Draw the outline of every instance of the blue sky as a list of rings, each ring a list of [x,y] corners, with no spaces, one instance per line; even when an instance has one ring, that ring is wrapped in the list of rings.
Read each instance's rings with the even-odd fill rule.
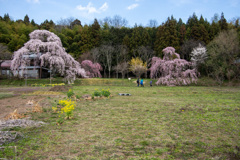
[[[201,15],[210,22],[215,13],[219,14],[219,16],[223,12],[226,19],[229,21],[233,18],[240,17],[240,0],[0,0],[0,15],[2,16],[7,12],[13,20],[23,19],[26,14],[37,23],[39,24],[43,22],[47,19],[56,22],[62,19],[73,17],[78,19],[84,24],[91,24],[95,18],[99,20],[103,19],[106,17],[112,17],[117,14],[128,21],[128,26],[132,27],[135,24],[146,26],[149,24],[149,20],[156,20],[159,25],[172,15],[177,19],[181,18],[185,23],[189,17],[195,12],[198,17]]]

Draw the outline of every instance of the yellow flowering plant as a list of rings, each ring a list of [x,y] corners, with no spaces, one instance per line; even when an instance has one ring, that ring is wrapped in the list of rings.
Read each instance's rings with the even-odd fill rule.
[[[71,99],[66,99],[68,100],[59,100],[59,104],[64,108],[61,108],[61,112],[62,114],[65,113],[66,117],[64,118],[68,119],[71,119],[73,115],[73,110],[74,110],[76,105],[75,102],[76,101],[71,101]]]
[[[101,95],[105,97],[109,97],[111,93],[110,93],[109,89],[107,90],[102,89],[101,94]]]
[[[61,86],[66,85],[64,83],[52,84],[40,84],[34,83],[36,84],[32,84],[31,86],[38,87],[48,87]]]
[[[52,110],[55,112],[56,112],[58,108],[54,106],[53,108],[52,106]]]

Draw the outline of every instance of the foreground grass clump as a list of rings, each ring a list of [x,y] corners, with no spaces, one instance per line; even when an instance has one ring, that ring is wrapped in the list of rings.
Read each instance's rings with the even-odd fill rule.
[[[33,119],[47,122],[49,124],[40,128],[30,128],[18,130],[26,137],[14,143],[6,145],[13,146],[17,146],[17,155],[19,159],[240,159],[240,153],[239,149],[240,145],[240,88],[221,87],[139,87],[107,86],[111,91],[112,98],[108,99],[102,99],[91,101],[83,101],[77,102],[74,111],[74,119],[67,120],[60,126],[55,125],[58,114],[52,112],[51,106],[45,109],[45,113],[35,113],[31,115]],[[92,94],[96,90],[102,90],[103,86],[74,86],[73,89],[76,95]],[[118,96],[118,93],[129,93],[133,96]],[[58,99],[50,99],[54,103],[58,102]],[[6,154],[0,151],[0,155]]]
[[[111,93],[110,93],[109,89],[105,90],[106,89],[102,89],[100,92],[98,89],[95,89],[94,93],[91,95],[94,97],[101,97],[101,96],[105,97],[109,97]]]

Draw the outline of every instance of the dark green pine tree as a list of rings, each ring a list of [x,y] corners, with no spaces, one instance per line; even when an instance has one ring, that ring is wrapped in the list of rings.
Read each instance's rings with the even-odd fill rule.
[[[77,19],[74,20],[74,21],[70,23],[70,28],[73,29],[75,27],[73,26],[79,25],[77,26],[82,26],[81,23],[81,21]]]
[[[123,40],[122,44],[126,46],[128,47],[126,48],[130,48],[130,39],[128,35],[125,35],[123,39]]]
[[[156,38],[155,46],[155,50],[157,55],[162,56],[162,50],[167,47],[170,46],[174,47],[178,53],[180,49],[178,34],[177,31],[177,23],[176,19],[172,18],[174,17],[172,15],[170,19],[168,16],[168,18],[164,25],[159,27],[158,30]]]
[[[165,40],[164,39],[165,34],[164,34],[166,26],[165,28],[165,25],[160,25],[158,28],[156,35],[156,40],[154,46],[155,44],[154,50],[156,51],[156,55],[160,57],[161,57],[163,56],[162,51],[165,47],[166,49],[167,44]]]
[[[195,27],[199,25],[198,17],[197,17],[195,13],[193,13],[193,15],[189,17],[187,22],[186,25],[186,31],[187,29],[186,35],[187,39],[194,39],[192,38],[199,36],[197,35],[191,35],[193,34],[197,34],[199,33],[195,33],[198,28],[199,27]]]
[[[175,48],[177,52],[178,50],[179,52],[180,47],[179,45],[179,41],[177,31],[177,23],[176,18],[175,20],[173,16],[172,15],[170,20],[169,18],[165,24],[166,26],[166,38],[165,38],[168,43],[168,46],[171,46]]]
[[[194,12],[193,15],[189,17],[187,22],[186,25],[187,28],[191,28],[196,25],[198,25],[199,21],[198,22],[198,18]]]
[[[142,35],[142,44],[140,45],[145,46],[150,46],[151,44],[151,38],[149,34],[146,29],[144,29]]]
[[[94,19],[94,23],[91,25],[89,29],[90,29],[91,37],[91,43],[93,47],[97,47],[100,46],[101,37],[100,36],[100,26],[97,20],[98,19]]]
[[[106,44],[110,43],[111,39],[112,41],[112,36],[110,32],[110,28],[108,24],[109,23],[104,23],[103,27],[100,31],[101,40],[101,44]]]
[[[10,22],[11,20],[9,14],[7,13],[8,14],[4,14],[3,20],[7,22]]]
[[[203,24],[200,24],[199,26],[199,30],[200,36],[198,40],[199,40],[205,43],[206,44],[208,44],[210,40],[209,39],[209,34],[206,28]]]
[[[154,50],[155,50],[157,55],[161,57],[162,57],[162,50],[167,47],[170,46],[174,47],[178,53],[180,49],[178,34],[177,31],[177,22],[173,17],[169,18],[168,19],[162,26],[161,25],[158,29],[156,37],[155,46]]]
[[[224,14],[222,11],[221,16],[221,17],[219,21],[218,22],[220,26],[221,31],[222,30],[227,30],[228,29],[228,25],[226,20],[224,16]]]
[[[40,28],[43,29],[49,30],[53,29],[55,25],[53,21],[51,19],[50,21],[46,20],[42,23],[41,22]]]
[[[154,44],[156,40],[156,36],[157,30],[159,28],[154,27],[150,28],[151,27],[145,29],[147,30],[150,37],[151,43],[150,41],[150,46],[153,50],[154,48]]]
[[[28,15],[25,15],[24,19],[24,23],[27,24],[31,23],[30,22]]]
[[[37,25],[34,20],[33,18],[31,21],[31,23],[34,27],[35,26]]]
[[[204,26],[205,22],[205,21],[202,15],[201,16],[199,20],[199,24],[203,24]]]
[[[140,32],[140,28],[139,27],[135,27],[133,30],[130,40],[130,49],[131,53],[134,49],[137,49],[137,47],[141,46],[142,42],[142,40]]]
[[[81,41],[79,43],[80,48],[79,48],[81,53],[84,53],[88,51],[93,48],[92,41],[91,33],[89,32],[91,32],[88,26],[86,24],[83,28],[82,32],[81,33]]]
[[[200,25],[196,25],[191,28],[191,39],[198,40],[199,40],[205,43],[206,45],[209,41],[209,36],[208,32],[203,24],[198,24]]]
[[[183,22],[181,18],[180,18],[177,24],[177,32],[178,30],[177,34],[178,32],[179,44],[181,46],[183,44],[186,39],[186,26]]]
[[[219,23],[217,23],[213,21],[210,27],[209,36],[209,40],[211,41],[215,38],[216,34],[217,36],[220,31],[220,27]]]

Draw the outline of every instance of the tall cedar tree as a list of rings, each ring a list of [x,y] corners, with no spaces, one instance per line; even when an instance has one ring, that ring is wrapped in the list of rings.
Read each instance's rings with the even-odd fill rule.
[[[98,47],[100,44],[100,39],[101,41],[100,34],[100,26],[97,20],[98,19],[94,19],[94,23],[92,24],[90,28],[91,32],[91,36],[92,44],[93,47]]]
[[[224,16],[224,14],[222,11],[221,16],[221,17],[219,21],[220,29],[223,30],[227,30],[228,29],[228,25],[226,20]]]
[[[177,23],[176,19],[173,18],[173,15],[170,19],[168,16],[168,20],[161,26],[159,26],[156,37],[155,48],[156,54],[161,57],[163,56],[162,54],[162,50],[168,46],[174,46],[178,51],[180,50],[178,34],[177,33]]]

